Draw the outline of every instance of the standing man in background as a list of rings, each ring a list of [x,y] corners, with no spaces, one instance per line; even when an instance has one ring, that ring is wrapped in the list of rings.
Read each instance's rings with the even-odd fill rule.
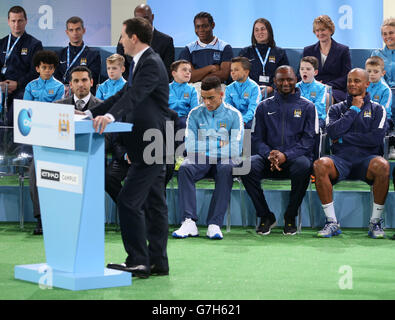
[[[169,83],[172,78],[171,76],[170,65],[174,62],[175,52],[173,38],[159,31],[155,28],[153,26],[154,15],[149,5],[145,4],[141,4],[135,8],[134,13],[134,17],[141,17],[147,20],[151,24],[153,32],[153,35],[151,43],[151,47],[155,52],[159,54],[166,68],[169,78]],[[124,75],[125,80],[127,78],[129,73],[130,59],[125,53],[122,45],[119,41],[117,48],[117,53],[123,55],[125,58],[125,70]]]

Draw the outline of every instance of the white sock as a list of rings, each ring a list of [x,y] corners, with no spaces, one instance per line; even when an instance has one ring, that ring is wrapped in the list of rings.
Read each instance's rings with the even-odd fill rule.
[[[332,221],[336,223],[337,223],[337,220],[335,214],[334,205],[332,201],[331,203],[330,203],[323,205],[322,206],[323,209],[326,217],[327,219]]]
[[[381,219],[384,208],[384,205],[380,205],[375,203],[373,203],[373,208],[372,212],[371,221],[375,219]]]

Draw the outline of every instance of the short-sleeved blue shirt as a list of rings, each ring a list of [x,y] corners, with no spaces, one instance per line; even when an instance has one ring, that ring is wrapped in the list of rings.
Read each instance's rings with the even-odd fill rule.
[[[179,59],[183,59],[191,62],[195,69],[199,69],[208,65],[219,65],[223,62],[230,62],[233,57],[233,51],[231,46],[227,43],[215,37],[211,43],[207,44],[202,43],[198,40],[193,42],[189,44],[184,48],[180,54]]]

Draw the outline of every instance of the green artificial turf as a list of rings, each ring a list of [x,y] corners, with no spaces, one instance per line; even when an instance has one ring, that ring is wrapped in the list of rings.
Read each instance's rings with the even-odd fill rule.
[[[24,230],[20,230],[18,223],[0,223],[0,299],[15,299],[19,300],[32,299],[65,299],[86,300],[97,299],[160,300],[195,299],[224,300],[241,299],[395,299],[395,242],[388,239],[376,240],[367,237],[367,229],[344,229],[342,235],[328,239],[315,238],[316,230],[305,228],[299,236],[283,236],[281,228],[274,228],[269,236],[258,236],[252,228],[232,227],[230,234],[224,231],[224,239],[215,241],[205,238],[206,228],[199,227],[201,238],[174,239],[169,236],[175,227],[171,226],[169,231],[168,252],[170,267],[170,275],[163,277],[152,276],[148,279],[133,279],[132,286],[126,287],[81,291],[70,291],[57,288],[41,289],[38,285],[14,279],[14,265],[40,263],[45,262],[43,237],[31,235],[34,225],[27,223]],[[125,256],[120,233],[115,231],[115,226],[106,226],[105,262],[124,262]],[[342,289],[341,284],[352,285],[352,289]],[[391,237],[395,230],[386,230]],[[342,268],[346,268],[347,274],[341,274]],[[348,280],[343,282],[345,275]]]
[[[0,175],[0,186],[19,186],[19,180],[17,175],[10,175],[4,176]]]

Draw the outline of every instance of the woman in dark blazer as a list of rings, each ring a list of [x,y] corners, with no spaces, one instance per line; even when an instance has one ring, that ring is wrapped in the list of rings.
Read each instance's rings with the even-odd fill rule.
[[[332,94],[335,102],[339,102],[346,99],[347,85],[347,77],[348,73],[351,69],[351,59],[349,47],[336,42],[332,37],[335,31],[335,25],[329,16],[325,15],[321,15],[314,20],[313,25],[313,30],[319,41],[315,44],[304,48],[303,57],[308,56],[315,56],[319,62],[319,66],[318,75],[314,78],[332,88]]]
[[[257,83],[262,89],[263,87],[262,94],[263,97],[271,95],[274,90],[273,78],[276,68],[282,65],[289,65],[288,59],[284,49],[277,47],[274,38],[272,26],[269,21],[263,18],[259,18],[254,22],[252,32],[251,39],[252,45],[244,48],[240,52],[239,56],[247,57],[251,63],[251,69],[249,77]]]

